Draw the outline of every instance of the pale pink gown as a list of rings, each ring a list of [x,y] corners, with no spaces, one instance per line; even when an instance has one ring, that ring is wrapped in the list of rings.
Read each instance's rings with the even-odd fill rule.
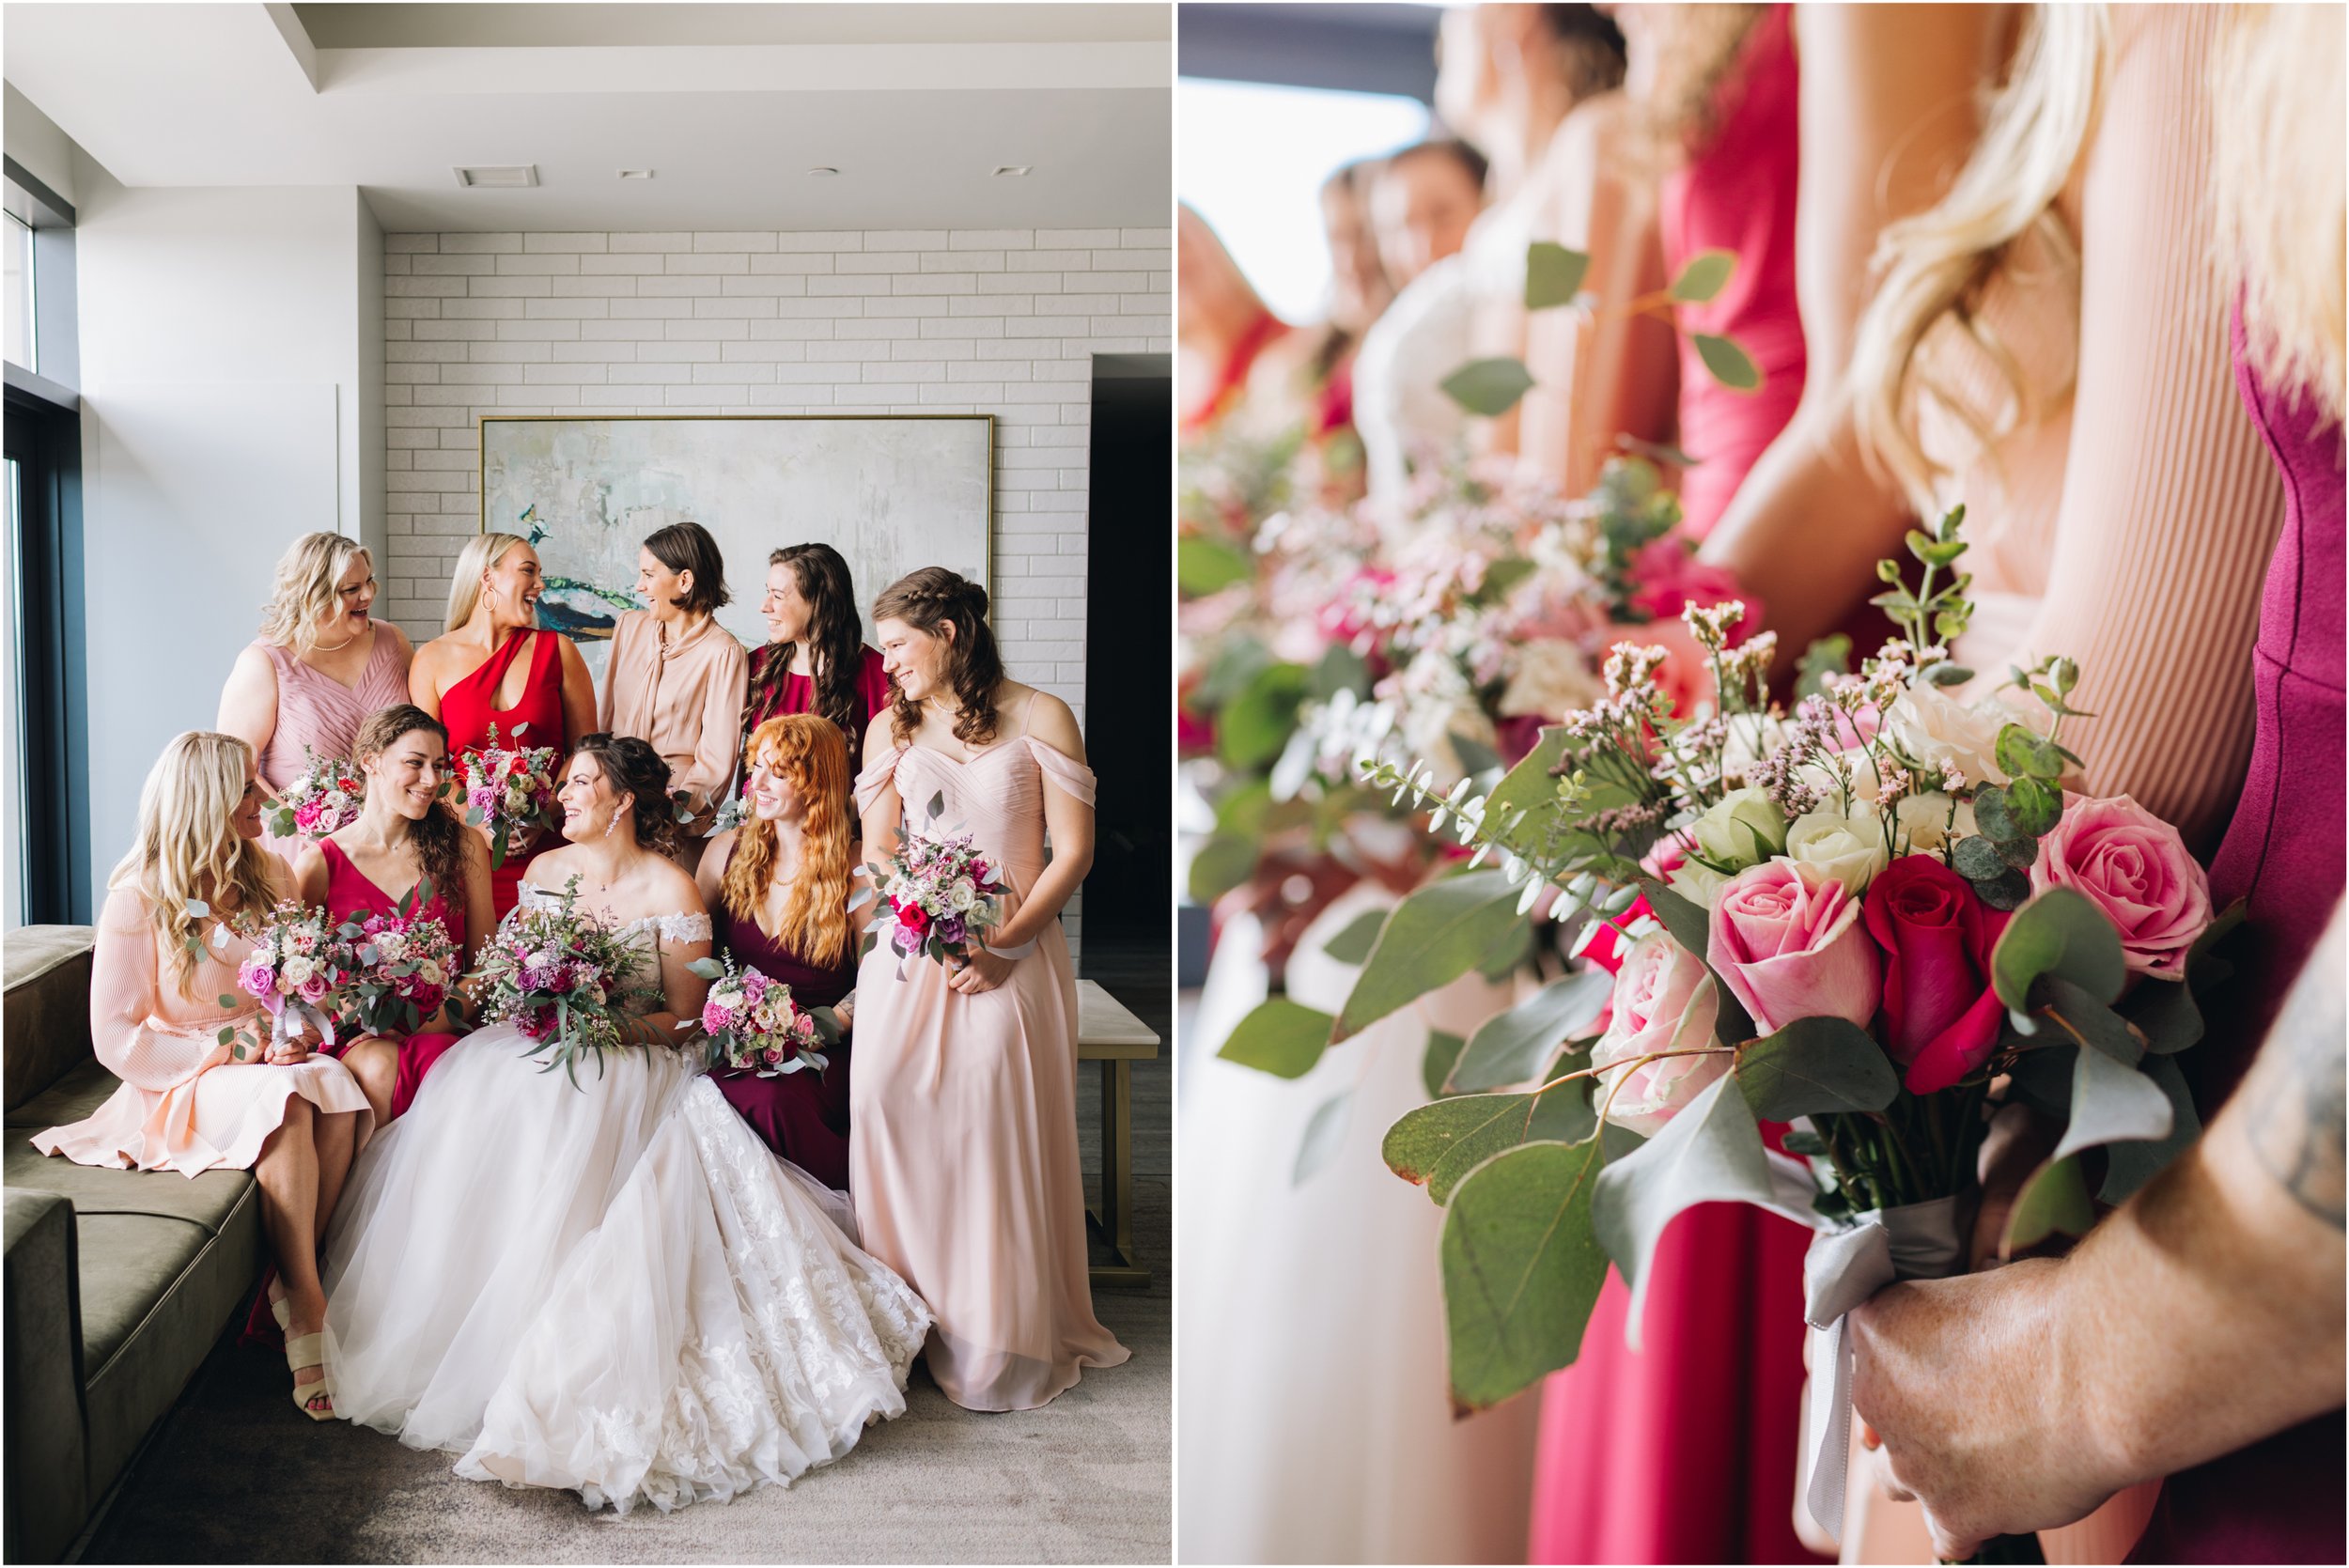
[[[319,1055],[288,1066],[235,1061],[217,1032],[231,1023],[266,1041],[271,1021],[253,1009],[222,1009],[217,998],[237,995],[236,970],[251,944],[240,937],[206,950],[184,994],[160,948],[163,939],[142,893],[118,887],[107,896],[94,945],[90,1000],[92,1039],[97,1059],[124,1082],[89,1119],[36,1134],[34,1147],[85,1165],[174,1171],[190,1177],[213,1168],[250,1169],[283,1121],[288,1102],[298,1094],[324,1113],[359,1112],[362,1141],[373,1125],[365,1093],[340,1061]]]
[[[860,966],[849,1156],[852,1197],[863,1244],[929,1302],[937,1319],[926,1351],[932,1376],[954,1403],[980,1411],[1036,1408],[1078,1382],[1082,1367],[1122,1364],[1129,1354],[1094,1317],[1090,1297],[1084,1209],[1075,1116],[1077,1011],[1074,971],[1061,924],[1053,921],[998,988],[970,996],[951,991],[943,965],[877,943]],[[866,813],[893,788],[905,803],[905,825],[922,830],[932,797],[944,798],[938,831],[971,832],[1010,887],[1009,919],[1045,868],[1045,781],[1090,807],[1096,787],[1090,769],[1025,733],[963,762],[926,748],[900,747],[872,764],[856,781],[858,806]]]
[[[256,641],[272,664],[277,689],[277,707],[271,741],[257,762],[258,774],[272,789],[283,790],[304,771],[306,747],[318,755],[355,762],[350,755],[361,723],[379,709],[409,701],[407,644],[380,623],[374,628],[375,645],[354,689],[298,660],[289,651],[265,640]],[[264,831],[262,844],[290,864],[309,840],[300,834],[280,839]]]

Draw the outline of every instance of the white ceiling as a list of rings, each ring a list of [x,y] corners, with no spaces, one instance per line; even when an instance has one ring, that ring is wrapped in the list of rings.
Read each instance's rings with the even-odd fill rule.
[[[357,185],[389,230],[817,229],[1163,225],[1171,206],[1172,12],[1168,5],[510,5],[6,4],[5,76],[117,179],[132,186]],[[454,165],[536,163],[539,187],[509,191],[459,189]],[[621,167],[655,169],[651,181],[619,181]],[[999,164],[1033,164],[1027,178],[993,177]]]

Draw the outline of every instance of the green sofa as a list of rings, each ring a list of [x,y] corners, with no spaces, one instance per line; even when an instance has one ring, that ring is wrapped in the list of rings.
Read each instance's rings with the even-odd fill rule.
[[[5,937],[5,1049],[0,1055],[6,1107],[5,1556],[8,1562],[56,1562],[193,1376],[254,1285],[265,1254],[255,1184],[247,1172],[215,1171],[195,1177],[84,1167],[36,1152],[30,1139],[43,1128],[86,1117],[113,1093],[118,1081],[94,1058],[89,1027],[90,928],[54,925],[20,927]]]

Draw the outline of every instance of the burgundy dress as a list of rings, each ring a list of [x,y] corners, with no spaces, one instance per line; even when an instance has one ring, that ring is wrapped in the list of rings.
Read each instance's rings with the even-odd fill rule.
[[[365,875],[337,845],[327,839],[319,844],[328,867],[327,909],[336,921],[370,913],[393,914],[398,902]],[[400,1117],[412,1104],[427,1072],[461,1037],[454,1033],[418,1033],[400,1039],[390,1120]],[[421,909],[424,915],[439,922],[458,948],[460,966],[466,933],[462,909],[454,908],[438,889]],[[355,1041],[347,1038],[325,1050],[339,1059]]]
[[[828,1065],[819,1072],[805,1069],[778,1077],[762,1077],[748,1069],[725,1069],[711,1074],[712,1081],[771,1150],[835,1190],[846,1191],[849,1186],[848,1164],[850,1042],[845,1039],[825,1052]],[[839,966],[817,968],[767,936],[753,920],[736,920],[721,900],[711,909],[714,943],[739,962],[788,986],[798,1005],[833,1006],[855,987],[858,968],[854,939]]]
[[[1653,1265],[1640,1352],[1624,1341],[1628,1292],[1611,1270],[1586,1327],[1576,1363],[1546,1380],[1532,1511],[1529,1560],[1549,1562],[1817,1562],[1793,1530],[1803,1374],[1803,1263],[1812,1232],[1747,1204],[1706,1203],[1685,1212],[1663,1232]],[[1806,364],[1794,277],[1797,70],[1787,6],[1774,6],[1753,23],[1727,85],[1713,141],[1664,183],[1661,216],[1667,264],[1675,271],[1699,250],[1727,248],[1738,256],[1735,275],[1712,303],[1681,311],[1684,328],[1733,336],[1763,371],[1761,387],[1742,394],[1715,382],[1684,337],[1680,404],[1681,445],[1701,460],[1681,485],[1686,529],[1701,538],[1726,506],[1753,462],[1787,423],[1800,396]]]
[[[2312,396],[2291,400],[2263,383],[2248,358],[2239,315],[2233,338],[2238,389],[2286,483],[2287,518],[2264,583],[2255,652],[2257,725],[2248,781],[2210,874],[2215,904],[2247,898],[2247,926],[2229,950],[2238,971],[2213,1015],[2212,1035],[2184,1058],[2206,1122],[2248,1068],[2282,1001],[2342,894],[2349,787],[2344,779],[2344,443],[2341,427],[2326,424]],[[2165,1481],[2155,1513],[2130,1561],[2329,1563],[2344,1561],[2344,1418],[2340,1409]]]
[[[748,698],[744,707],[743,744],[760,724],[774,717],[816,711],[815,683],[811,677],[772,669],[779,645],[770,644],[751,651]],[[869,646],[862,646],[855,688],[862,707],[858,722],[847,735],[849,774],[852,780],[861,769],[861,751],[864,732],[873,716],[889,706],[888,684],[881,654]],[[737,795],[746,790],[751,761],[745,754],[738,770]]]
[[[563,710],[563,676],[556,632],[522,630],[510,635],[477,669],[443,692],[441,719],[448,733],[448,749],[452,754],[486,750],[493,723],[499,746],[508,749],[552,746],[562,752],[568,744]],[[512,853],[492,874],[492,901],[494,916],[501,921],[515,907],[523,873],[534,855],[560,838],[550,830],[528,851]],[[530,651],[529,672],[522,694],[513,708],[495,708],[496,694],[513,662],[526,646]]]

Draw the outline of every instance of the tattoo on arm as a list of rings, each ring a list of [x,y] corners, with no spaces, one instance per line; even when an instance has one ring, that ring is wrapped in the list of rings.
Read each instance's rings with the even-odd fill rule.
[[[2263,1168],[2311,1215],[2339,1230],[2344,1227],[2344,1090],[2349,1072],[2349,1004],[2345,1006],[2341,912],[2337,909],[2325,936],[2313,949],[2261,1052],[2244,1090],[2250,1141]]]

